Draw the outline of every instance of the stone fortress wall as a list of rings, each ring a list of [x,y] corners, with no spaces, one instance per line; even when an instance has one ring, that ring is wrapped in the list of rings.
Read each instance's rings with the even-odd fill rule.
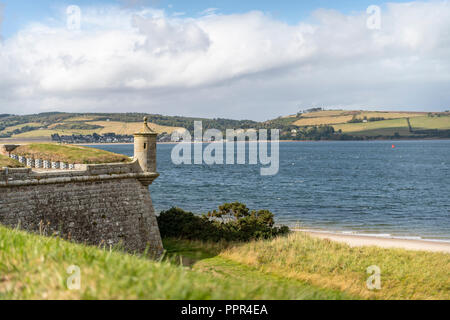
[[[142,252],[146,250],[154,256],[159,256],[163,250],[162,243],[148,187],[159,175],[156,171],[156,134],[150,131],[145,121],[143,132],[136,133],[135,148],[140,151],[132,163],[88,165],[77,165],[76,170],[34,170],[30,168],[0,168],[0,223],[11,228],[18,227],[26,231],[43,233],[47,235],[57,235],[78,242],[93,245],[119,246],[130,252]]]

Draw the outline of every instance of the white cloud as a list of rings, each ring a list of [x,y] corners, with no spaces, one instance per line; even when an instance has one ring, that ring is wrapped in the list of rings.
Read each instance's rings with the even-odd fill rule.
[[[0,113],[27,113],[53,110],[101,112],[124,112],[135,111],[204,116],[263,119],[294,112],[301,106],[319,105],[323,106],[413,110],[444,110],[450,107],[450,6],[448,2],[389,4],[382,11],[382,30],[370,30],[366,28],[367,13],[348,15],[328,10],[317,10],[309,23],[289,25],[256,11],[244,14],[222,15],[209,15],[197,18],[168,17],[162,10],[111,7],[103,8],[94,7],[82,8],[82,26],[79,32],[66,31],[64,19],[57,25],[34,23],[0,44]]]

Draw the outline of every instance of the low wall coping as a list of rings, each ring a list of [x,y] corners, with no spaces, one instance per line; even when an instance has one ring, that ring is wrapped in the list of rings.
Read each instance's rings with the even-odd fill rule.
[[[105,180],[134,178],[139,180],[144,185],[148,185],[160,175],[155,172],[143,172],[138,164],[137,160],[130,163],[94,164],[87,164],[77,168],[78,170],[41,171],[36,171],[31,168],[2,168],[0,171],[0,187],[5,187],[29,185],[35,185],[52,184],[74,182],[97,181]]]
[[[10,180],[0,181],[0,187],[24,186],[31,185],[41,185],[54,184],[76,182],[92,182],[105,180],[124,179],[128,179],[133,178],[139,180],[152,181],[160,175],[157,173],[127,173],[125,174],[119,174],[99,175],[95,176],[89,175],[76,176],[62,177],[50,177],[38,179],[14,180]]]

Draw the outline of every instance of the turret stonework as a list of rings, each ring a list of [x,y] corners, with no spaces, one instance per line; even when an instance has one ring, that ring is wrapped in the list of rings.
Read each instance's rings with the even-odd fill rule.
[[[157,172],[156,165],[156,143],[157,133],[150,129],[147,122],[149,120],[145,116],[144,121],[143,129],[141,131],[134,134],[134,159],[137,160],[143,172],[150,172],[155,173]]]

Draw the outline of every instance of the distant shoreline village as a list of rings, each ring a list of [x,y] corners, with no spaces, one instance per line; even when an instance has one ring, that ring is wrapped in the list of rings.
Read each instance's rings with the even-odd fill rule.
[[[162,143],[172,142],[173,133],[187,131],[194,136],[194,122],[202,122],[204,130],[215,129],[224,133],[228,130],[247,130],[274,129],[279,130],[279,141],[316,141],[383,140],[450,139],[450,112],[405,112],[383,111],[341,110],[318,108],[310,108],[293,115],[284,116],[261,122],[251,120],[213,119],[138,113],[67,113],[55,112],[25,115],[0,114],[0,142],[4,143],[25,142],[55,142],[69,144],[133,143],[133,134],[138,128],[143,117],[147,116],[149,120],[149,127],[158,134],[157,142]]]

